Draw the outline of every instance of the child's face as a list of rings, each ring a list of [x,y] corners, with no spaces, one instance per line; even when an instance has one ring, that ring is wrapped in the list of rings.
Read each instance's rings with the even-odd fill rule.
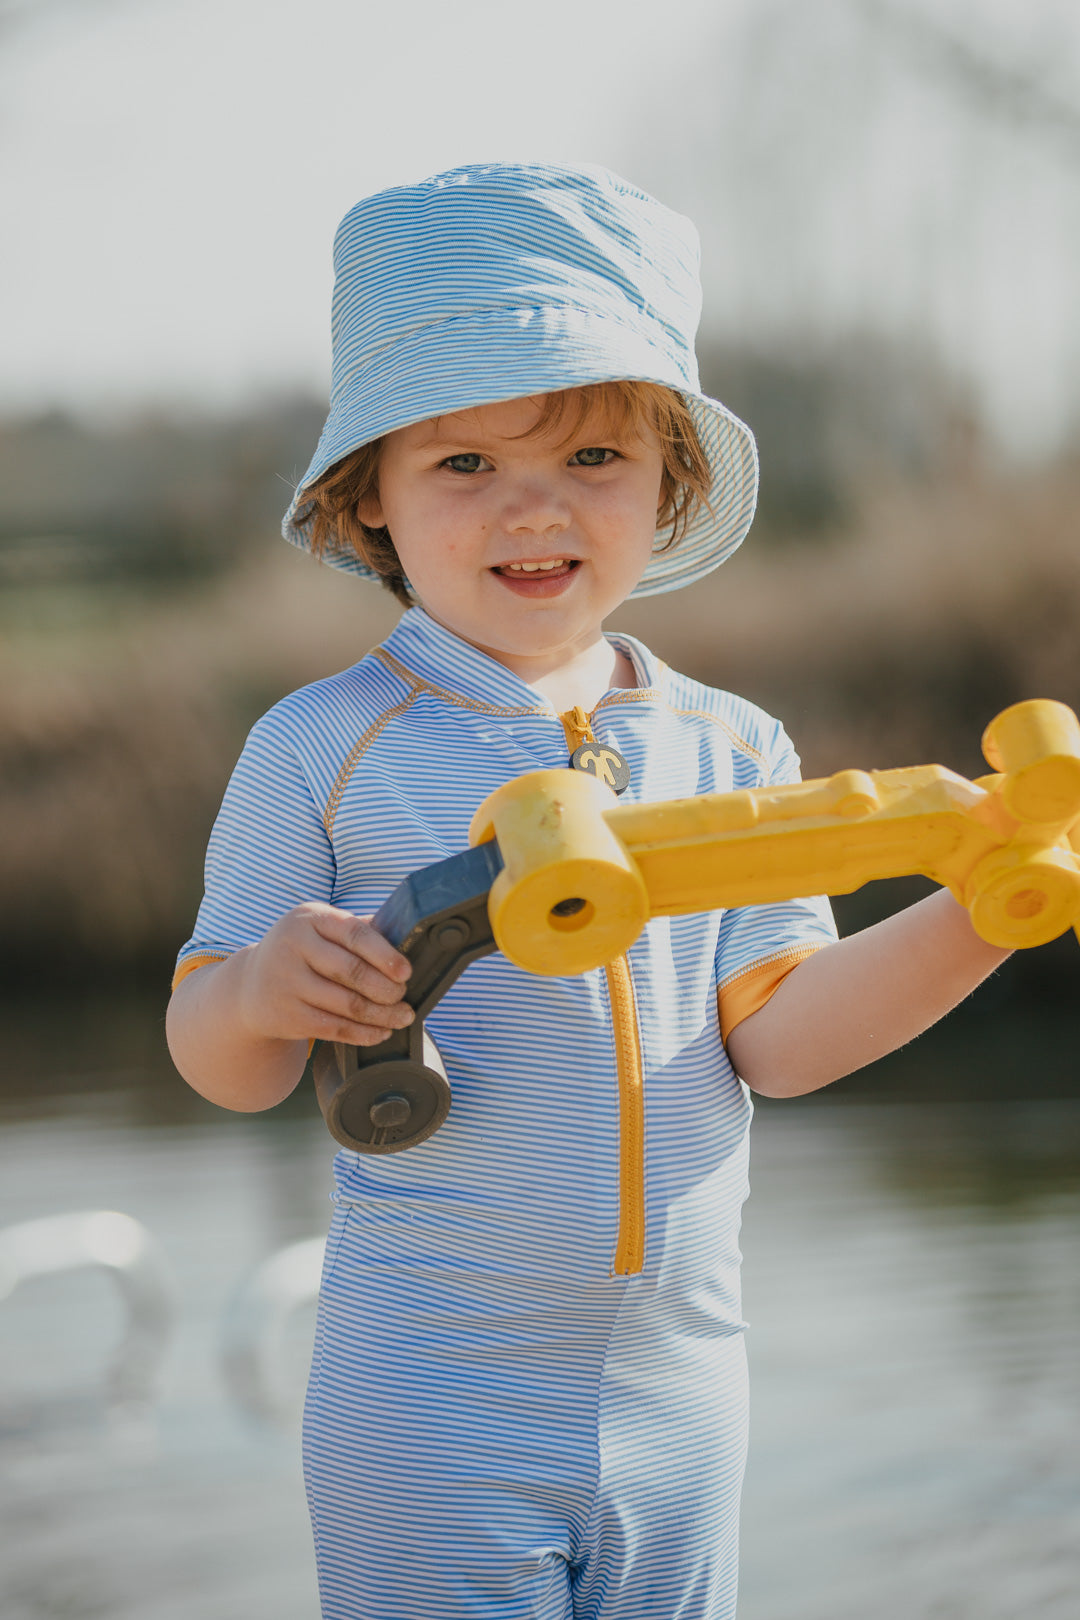
[[[379,463],[379,497],[361,505],[359,519],[372,527],[386,526],[415,594],[433,618],[527,679],[542,666],[553,669],[599,641],[603,619],[629,595],[647,566],[653,548],[664,465],[655,433],[612,435],[601,401],[595,405],[569,443],[559,425],[544,433],[534,431],[541,409],[533,398],[459,411],[388,434]]]

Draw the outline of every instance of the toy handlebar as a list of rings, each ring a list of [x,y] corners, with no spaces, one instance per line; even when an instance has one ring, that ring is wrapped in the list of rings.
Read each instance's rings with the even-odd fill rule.
[[[478,809],[470,829],[470,850],[414,874],[400,885],[374,919],[375,926],[414,962],[405,998],[418,1014],[413,1024],[373,1048],[323,1045],[315,1058],[316,1089],[329,1129],[343,1145],[365,1153],[397,1152],[430,1136],[447,1114],[451,1098],[445,1078],[423,1062],[423,1017],[469,963],[498,948],[519,966],[541,975],[579,974],[609,962],[633,943],[650,917],[849,892],[872,880],[920,873],[947,887],[968,910],[979,936],[1004,948],[1039,946],[1080,923],[1080,721],[1066,705],[1037,699],[1005,709],[986,729],[981,745],[994,774],[971,782],[940,766],[873,772],[846,769],[824,780],[646,804],[617,804],[609,790],[587,773],[564,769],[529,773],[497,789]]]

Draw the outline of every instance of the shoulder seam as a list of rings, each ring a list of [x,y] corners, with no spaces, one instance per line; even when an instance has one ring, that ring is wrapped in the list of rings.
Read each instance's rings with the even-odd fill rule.
[[[406,712],[418,696],[418,689],[413,688],[399,701],[382,712],[367,728],[355,744],[339,769],[327,800],[323,815],[323,824],[328,838],[332,837],[333,825],[347,784],[364,754],[386,726],[393,720]]]
[[[383,645],[372,649],[371,655],[379,659],[390,672],[407,685],[408,689],[405,695],[376,718],[356,742],[338,771],[324,810],[323,821],[328,838],[332,835],[333,826],[344,792],[362,757],[387,725],[405,713],[422,693],[436,697],[457,707],[495,716],[509,716],[548,713],[544,707],[500,707],[473,700],[435,685],[414,673]]]
[[[769,762],[767,756],[739,734],[730,724],[719,716],[703,709],[684,709],[676,708],[668,703],[669,712],[678,717],[692,717],[705,719],[721,728],[734,746],[764,768],[768,767]]]

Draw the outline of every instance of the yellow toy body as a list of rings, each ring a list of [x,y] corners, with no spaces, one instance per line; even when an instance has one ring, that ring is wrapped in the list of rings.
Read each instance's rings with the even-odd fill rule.
[[[471,844],[497,837],[504,866],[491,888],[489,914],[497,946],[514,962],[535,974],[572,975],[606,964],[631,945],[650,917],[849,892],[874,879],[919,873],[946,886],[968,909],[980,937],[1003,947],[1034,947],[1080,924],[1080,721],[1061,703],[1037,700],[1015,705],[998,716],[983,734],[983,752],[996,775],[969,781],[940,766],[870,772],[851,770],[800,784],[639,805],[619,805],[609,790],[588,774],[567,770],[531,772],[492,793],[473,818]]]

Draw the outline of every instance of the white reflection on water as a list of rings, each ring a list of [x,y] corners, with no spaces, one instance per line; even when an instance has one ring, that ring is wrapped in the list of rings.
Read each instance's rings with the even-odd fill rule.
[[[229,1402],[219,1372],[220,1325],[244,1274],[280,1244],[326,1227],[330,1143],[318,1115],[306,1125],[224,1117],[204,1125],[165,1128],[98,1122],[86,1098],[64,1119],[7,1121],[0,1133],[0,1225],[45,1211],[112,1206],[141,1220],[159,1241],[175,1279],[179,1318],[154,1425],[135,1436],[106,1424],[101,1397],[104,1374],[124,1317],[107,1282],[89,1272],[25,1285],[0,1309],[0,1614],[7,1620],[100,1617],[104,1620],[315,1620],[314,1573],[295,1437],[260,1431]],[[294,1378],[302,1381],[306,1345],[296,1344]],[[294,1324],[301,1338],[310,1319]]]
[[[1080,1609],[1080,1292],[1075,1261],[1080,1230],[1080,1101],[985,1105],[771,1105],[755,1122],[754,1189],[744,1232],[754,1418],[746,1504],[742,1620],[886,1620],[1074,1620]],[[272,1251],[326,1230],[331,1146],[312,1102],[275,1117],[230,1117],[185,1099],[166,1123],[144,1087],[168,1085],[159,1075],[113,1091],[13,1099],[0,1113],[0,1225],[75,1209],[117,1208],[143,1222],[162,1247],[176,1282],[180,1319],[154,1423],[136,1432],[107,1424],[100,1393],[123,1313],[104,1280],[88,1273],[24,1284],[0,1309],[0,1611],[5,1620],[191,1620],[315,1620],[314,1578],[295,1436],[258,1427],[229,1401],[219,1371],[220,1327],[239,1284]],[[312,1325],[308,1315],[292,1323],[284,1373],[300,1386]]]

